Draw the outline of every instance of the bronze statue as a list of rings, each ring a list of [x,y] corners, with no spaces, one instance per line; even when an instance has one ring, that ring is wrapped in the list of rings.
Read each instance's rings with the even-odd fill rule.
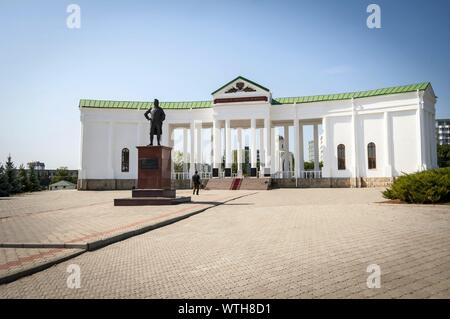
[[[162,108],[159,107],[159,103],[158,99],[154,99],[154,108],[150,108],[145,112],[144,116],[145,116],[147,120],[151,121],[150,134],[150,142],[149,146],[153,146],[153,139],[155,133],[157,136],[157,142],[159,147],[160,145],[160,139],[162,132],[162,124],[165,119],[165,114]],[[150,118],[149,116],[150,113]]]

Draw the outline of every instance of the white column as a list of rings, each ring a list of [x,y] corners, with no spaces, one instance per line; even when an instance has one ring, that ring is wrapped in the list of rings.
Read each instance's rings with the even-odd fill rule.
[[[188,172],[189,166],[188,164],[189,162],[188,140],[188,130],[187,128],[183,128],[183,172],[186,173]]]
[[[281,166],[283,167],[280,168],[284,171],[288,171],[287,168],[287,167],[289,164],[289,127],[290,126],[286,125],[284,127],[284,138],[285,152],[283,155],[283,159],[282,163],[284,162],[286,165],[286,167]]]
[[[85,135],[84,130],[84,115],[81,115],[80,118],[81,125],[80,126],[80,169],[78,179],[82,180],[86,178],[86,172],[85,165],[86,167],[86,162],[84,158],[86,156],[86,152],[84,150],[84,144],[85,146],[84,139]],[[79,190],[81,187],[81,185],[78,185]]]
[[[266,170],[270,173],[272,172],[271,165],[272,165],[271,154],[271,127],[270,118],[265,118],[264,121],[264,130],[263,128],[264,134],[264,150],[265,170]]]
[[[423,99],[419,90],[417,90],[418,104],[416,114],[416,129],[417,151],[417,162],[418,170],[423,170],[424,168],[423,157],[423,136],[422,132],[423,126]]]
[[[221,163],[221,134],[220,123],[218,120],[214,120],[213,123],[213,158],[214,156],[213,162],[214,168],[218,168],[220,173]]]
[[[392,171],[391,152],[391,147],[392,142],[391,133],[390,116],[388,112],[384,112],[384,145],[385,173],[386,177],[392,177]]]
[[[428,170],[431,166],[431,140],[429,135],[430,129],[430,124],[429,117],[430,119],[430,114],[429,112],[425,110],[424,113],[424,138],[426,142],[424,144],[424,149],[426,153],[425,160],[425,165]]]
[[[260,128],[259,131],[259,150],[260,168],[260,173],[263,173],[265,160],[264,156],[265,151],[264,144],[264,128]]]
[[[226,119],[228,120],[225,120],[225,142],[226,146],[225,153],[225,167],[227,168],[231,168],[232,166],[232,162],[231,143],[231,133],[230,120]]]
[[[257,156],[256,137],[256,119],[252,118],[251,121],[251,131],[250,150],[250,158],[251,168],[256,168],[257,164]]]
[[[199,121],[196,125],[196,170],[198,170],[200,172],[203,162],[202,155],[202,123],[200,122]]]
[[[175,171],[175,164],[174,162],[175,150],[173,149],[174,145],[174,130],[169,124],[168,127],[168,143],[167,145],[172,148],[171,155],[171,173],[174,173]]]
[[[195,122],[192,120],[190,124],[190,175],[193,175],[195,171]]]
[[[295,139],[295,155],[296,177],[301,178],[302,178],[302,173],[300,173],[304,170],[303,137],[303,125],[297,120],[296,119],[294,123]]]
[[[237,174],[238,176],[242,176],[242,172],[243,152],[242,147],[243,149],[242,136],[242,128],[237,128],[237,170]]]
[[[329,132],[331,129],[328,117],[323,117],[322,120],[323,139],[322,143],[323,153],[323,160],[322,177],[326,178],[331,177],[331,165],[336,165],[332,161],[331,153],[332,141],[330,137]]]
[[[277,139],[276,128],[277,127],[272,127],[271,130],[271,139],[270,137],[271,143],[271,148],[270,146],[271,152],[271,173],[274,173],[278,171],[277,160],[278,156],[276,155],[279,155],[277,151],[278,150],[277,146],[278,144],[276,140]]]
[[[314,124],[314,137],[313,135],[314,141],[314,170],[316,171],[320,171],[319,156],[319,137],[318,128],[318,124]]]
[[[351,122],[352,128],[352,147],[351,151],[352,157],[352,163],[353,167],[352,172],[352,177],[357,178],[359,174],[358,171],[358,166],[357,145],[358,147],[357,140],[357,117],[356,110],[353,98],[352,100],[352,118]]]

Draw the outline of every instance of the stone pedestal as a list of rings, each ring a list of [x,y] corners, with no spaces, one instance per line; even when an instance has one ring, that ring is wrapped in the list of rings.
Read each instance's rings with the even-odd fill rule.
[[[171,148],[163,146],[138,146],[138,176],[137,189],[132,189],[132,198],[114,199],[114,206],[130,206],[153,205],[169,205],[190,202],[192,197],[176,197],[176,190],[171,188]]]
[[[171,152],[172,148],[163,146],[138,146],[138,178],[137,189],[171,189]]]

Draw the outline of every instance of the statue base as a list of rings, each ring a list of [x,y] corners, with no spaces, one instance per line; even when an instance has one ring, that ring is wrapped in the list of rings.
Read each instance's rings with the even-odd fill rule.
[[[172,148],[163,146],[138,146],[138,174],[137,189],[132,189],[132,198],[128,198],[114,199],[114,206],[132,206],[155,205],[170,205],[190,202],[192,197],[176,197],[176,190],[171,188],[171,152]]]

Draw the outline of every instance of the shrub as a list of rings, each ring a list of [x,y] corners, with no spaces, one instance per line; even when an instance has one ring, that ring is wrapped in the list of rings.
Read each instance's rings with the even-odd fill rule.
[[[409,203],[422,203],[420,204],[450,202],[450,168],[441,168],[410,174],[406,174],[397,178],[392,185],[383,192],[383,197],[390,199],[397,199]]]

